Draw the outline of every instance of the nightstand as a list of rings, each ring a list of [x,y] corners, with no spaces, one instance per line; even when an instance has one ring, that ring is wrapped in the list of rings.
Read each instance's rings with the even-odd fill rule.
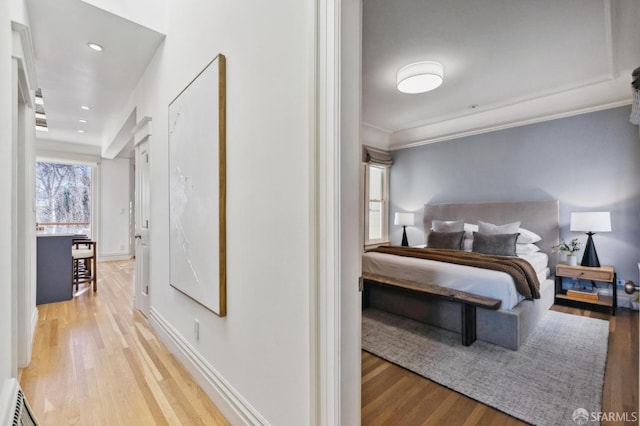
[[[567,264],[558,264],[556,267],[555,280],[555,303],[561,305],[571,306],[585,309],[610,311],[611,315],[615,316],[617,305],[616,273],[613,266],[590,267],[580,266],[571,266]],[[591,283],[586,283],[586,290],[572,289],[562,290],[562,278],[564,277],[592,281],[610,283],[612,287],[612,295],[600,295],[596,293],[590,292]]]

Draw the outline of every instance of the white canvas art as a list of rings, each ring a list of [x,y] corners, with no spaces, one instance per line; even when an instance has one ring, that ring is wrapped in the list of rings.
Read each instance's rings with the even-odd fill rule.
[[[170,285],[221,316],[226,315],[225,250],[225,174],[224,159],[225,129],[224,56],[219,55],[169,104],[170,236]]]

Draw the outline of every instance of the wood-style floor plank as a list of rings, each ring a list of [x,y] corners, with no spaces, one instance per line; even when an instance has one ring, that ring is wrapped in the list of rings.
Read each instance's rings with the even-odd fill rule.
[[[99,292],[87,291],[69,301],[38,306],[39,319],[34,340],[32,361],[28,367],[21,371],[20,380],[27,399],[41,424],[48,425],[228,425],[228,422],[186,370],[157,337],[145,318],[133,307],[133,261],[100,263]]]
[[[478,402],[369,353],[362,351],[362,425],[462,425],[466,426],[481,425],[522,425],[526,424],[510,416]],[[639,345],[639,313],[619,308],[616,316],[611,318],[607,314],[554,305],[553,310],[578,315],[610,320],[610,329],[603,395],[603,412],[640,414],[638,405],[639,367],[638,351]],[[602,425],[621,425],[630,423],[603,421]]]

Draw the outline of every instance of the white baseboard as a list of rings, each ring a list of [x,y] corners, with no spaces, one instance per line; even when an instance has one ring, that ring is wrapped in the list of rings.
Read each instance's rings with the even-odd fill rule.
[[[631,304],[632,299],[635,297],[635,294],[631,295],[628,294],[618,287],[617,294],[617,306],[620,308],[627,308],[631,309],[632,305]]]
[[[112,254],[101,254],[99,255],[97,260],[100,262],[116,261],[129,260],[133,258],[133,256],[129,254],[114,253]]]
[[[24,355],[24,359],[19,359],[19,367],[22,368],[27,367],[30,363],[32,358],[34,343],[35,334],[39,317],[39,312],[38,308],[34,305],[32,312],[31,318],[30,320],[29,331],[27,347],[25,348],[26,352]]]
[[[39,311],[37,307],[34,307],[32,315],[31,324],[31,346],[33,346],[33,341],[35,334],[35,332],[37,325],[39,317]]]
[[[149,319],[152,326],[162,340],[176,357],[181,360],[186,369],[190,372],[196,381],[231,424],[260,425],[269,425],[268,421],[261,416],[256,409],[249,404],[200,354],[184,337],[153,308],[151,308]]]

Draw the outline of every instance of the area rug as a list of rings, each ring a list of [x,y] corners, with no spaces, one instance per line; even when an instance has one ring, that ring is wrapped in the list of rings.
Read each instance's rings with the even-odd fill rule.
[[[573,425],[575,415],[601,411],[602,395],[609,329],[608,321],[550,311],[516,352],[478,340],[468,347],[462,346],[459,334],[374,309],[363,311],[362,342],[363,349],[440,384],[528,423],[539,425]]]

